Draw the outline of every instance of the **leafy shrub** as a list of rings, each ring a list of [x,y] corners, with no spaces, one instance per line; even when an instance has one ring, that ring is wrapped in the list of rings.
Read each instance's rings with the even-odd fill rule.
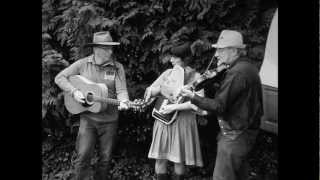
[[[43,119],[61,119],[61,123],[69,124],[71,118],[67,116],[63,106],[61,89],[60,91],[53,82],[54,75],[74,61],[91,53],[91,49],[84,48],[85,44],[91,41],[93,32],[104,30],[110,30],[114,39],[121,42],[121,46],[115,50],[116,57],[125,66],[128,86],[131,99],[141,97],[146,86],[150,84],[167,66],[162,64],[163,57],[162,52],[168,48],[172,43],[183,40],[193,41],[200,39],[212,42],[216,40],[221,30],[226,28],[239,30],[244,34],[250,58],[258,62],[262,61],[267,33],[275,7],[269,4],[264,5],[263,1],[253,0],[240,1],[236,0],[218,0],[214,1],[204,0],[192,0],[154,1],[142,0],[133,2],[124,0],[103,1],[99,0],[43,0],[42,8],[43,56]],[[193,58],[195,67],[200,71],[204,69],[213,54],[207,53],[202,56]]]

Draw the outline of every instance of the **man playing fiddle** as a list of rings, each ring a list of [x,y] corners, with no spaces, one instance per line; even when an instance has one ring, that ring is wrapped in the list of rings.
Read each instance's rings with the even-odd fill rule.
[[[258,74],[259,70],[249,61],[251,60],[243,56],[243,51],[245,47],[241,33],[230,30],[223,30],[220,35],[217,43],[212,45],[216,49],[215,56],[218,60],[218,65],[225,64],[229,65],[221,85],[216,92],[214,98],[200,97],[185,87],[181,89],[180,94],[191,99],[191,103],[218,116],[218,121],[221,131],[218,135],[217,140],[218,140],[217,153],[213,177],[214,180],[235,180],[246,179],[247,171],[247,155],[252,148],[259,130],[260,124],[260,119],[263,113],[262,96],[262,91],[260,78]]]

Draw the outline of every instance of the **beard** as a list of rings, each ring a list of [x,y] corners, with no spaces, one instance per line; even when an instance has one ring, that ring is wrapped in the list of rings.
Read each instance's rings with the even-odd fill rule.
[[[106,62],[111,60],[111,54],[107,53],[109,54],[103,53],[97,53],[96,52],[95,57],[94,59],[96,64],[100,65]]]

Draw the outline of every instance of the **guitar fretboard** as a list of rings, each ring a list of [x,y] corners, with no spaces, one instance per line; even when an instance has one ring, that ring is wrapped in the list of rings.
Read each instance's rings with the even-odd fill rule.
[[[91,96],[90,99],[88,98],[90,101],[101,102],[102,102],[113,105],[117,106],[120,105],[120,101],[116,99],[108,98],[103,98],[96,96]]]

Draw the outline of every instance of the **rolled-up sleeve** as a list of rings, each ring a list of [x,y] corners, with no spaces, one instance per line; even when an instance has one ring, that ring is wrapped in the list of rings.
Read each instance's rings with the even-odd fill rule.
[[[64,91],[69,92],[67,93],[72,93],[76,88],[68,81],[68,77],[72,75],[75,75],[80,74],[80,70],[82,65],[84,61],[83,59],[82,59],[75,62],[66,68],[56,75],[55,80],[54,80],[57,85]]]
[[[227,75],[225,79],[222,83],[220,88],[217,92],[214,99],[203,97],[196,95],[191,99],[191,103],[196,105],[202,109],[213,112],[214,114],[219,115],[223,114],[225,112],[227,104],[234,101],[245,88],[246,87],[245,78],[239,73],[232,73]]]
[[[129,98],[127,89],[126,80],[125,71],[123,65],[119,63],[118,66],[118,72],[115,78],[115,82],[117,98],[118,100],[123,101],[129,100]]]

